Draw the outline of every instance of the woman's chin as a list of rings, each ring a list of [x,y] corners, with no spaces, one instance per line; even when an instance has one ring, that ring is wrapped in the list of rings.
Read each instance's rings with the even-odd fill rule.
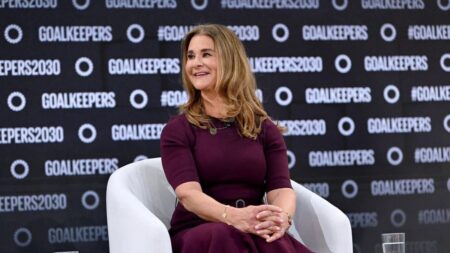
[[[194,88],[197,90],[202,91],[206,91],[212,88],[212,85],[206,84],[197,84],[199,85],[194,85]]]

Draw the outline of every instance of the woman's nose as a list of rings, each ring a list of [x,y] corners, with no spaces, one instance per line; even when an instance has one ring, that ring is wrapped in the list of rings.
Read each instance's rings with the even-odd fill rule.
[[[194,65],[198,66],[202,66],[203,64],[201,57],[195,57],[194,61]]]

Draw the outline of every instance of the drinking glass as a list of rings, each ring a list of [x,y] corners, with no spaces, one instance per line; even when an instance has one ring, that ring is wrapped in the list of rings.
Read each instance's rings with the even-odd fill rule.
[[[405,253],[405,233],[384,233],[380,236],[382,236],[382,247],[383,253]]]

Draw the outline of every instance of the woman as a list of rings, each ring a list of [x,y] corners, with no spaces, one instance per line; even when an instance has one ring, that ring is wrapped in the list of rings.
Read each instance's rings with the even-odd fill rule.
[[[174,252],[189,253],[249,252],[254,253],[265,252],[311,252],[285,232],[291,224],[291,217],[295,210],[295,194],[291,188],[287,162],[286,148],[280,130],[270,119],[255,95],[256,85],[243,45],[232,31],[221,25],[210,24],[198,26],[188,33],[182,43],[182,76],[184,87],[189,94],[189,100],[181,108],[182,114],[171,119],[163,130],[161,137],[161,153],[163,166],[167,179],[174,189],[179,201],[172,218],[170,231]],[[263,197],[266,192],[268,204],[264,204]]]

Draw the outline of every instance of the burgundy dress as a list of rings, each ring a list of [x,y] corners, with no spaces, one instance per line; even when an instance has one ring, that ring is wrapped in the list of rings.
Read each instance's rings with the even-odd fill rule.
[[[189,123],[184,114],[172,118],[164,128],[161,135],[161,154],[164,171],[169,182],[174,189],[180,184],[191,181],[199,182],[204,192],[221,203],[238,207],[263,204],[263,193],[279,188],[291,188],[287,162],[286,147],[282,136],[274,123],[269,120],[263,122],[262,131],[256,140],[241,137],[234,125],[225,128],[225,123],[215,118],[210,119],[218,130],[216,135],[211,135],[208,130],[196,127]],[[273,242],[269,243],[258,236],[242,232],[224,223],[210,222],[203,220],[193,213],[186,210],[183,205],[178,204],[172,217],[170,233],[174,253],[278,253],[311,252],[288,234]]]

